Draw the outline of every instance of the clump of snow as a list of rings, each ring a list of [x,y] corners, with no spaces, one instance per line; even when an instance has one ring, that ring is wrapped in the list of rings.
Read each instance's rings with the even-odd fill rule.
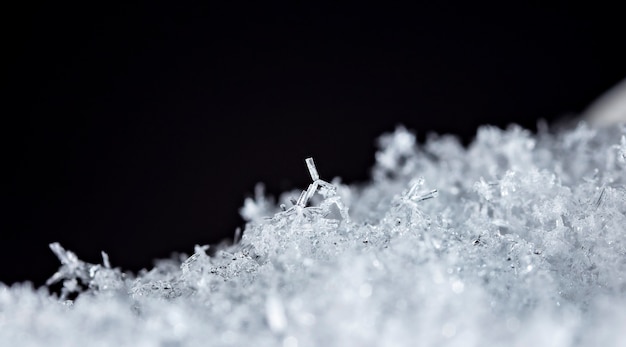
[[[154,269],[134,275],[111,267],[105,253],[102,265],[85,263],[56,243],[50,246],[63,265],[48,283],[62,282],[61,296],[23,284],[10,287],[0,284],[0,345],[5,346],[291,346],[498,346],[502,345],[603,346],[624,345],[626,333],[626,127],[595,129],[582,123],[575,129],[533,134],[515,125],[504,131],[493,127],[481,127],[474,142],[466,149],[453,136],[432,136],[420,146],[412,133],[401,127],[381,137],[371,183],[349,186],[337,180],[325,181],[311,158],[306,161],[313,183],[298,195],[284,193],[276,203],[258,187],[254,198],[247,199],[240,213],[248,221],[239,241],[208,256],[206,246],[196,246],[192,256],[160,261]]]

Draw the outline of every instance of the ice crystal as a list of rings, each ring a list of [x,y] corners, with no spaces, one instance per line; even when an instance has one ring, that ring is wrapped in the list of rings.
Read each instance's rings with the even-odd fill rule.
[[[312,181],[304,191],[283,193],[275,202],[259,185],[240,211],[247,224],[232,246],[219,247],[209,255],[207,246],[195,246],[193,255],[159,261],[154,268],[134,275],[112,268],[105,252],[102,265],[85,263],[56,243],[50,246],[62,264],[47,284],[63,283],[59,295],[24,284],[9,287],[0,284],[0,345],[5,346],[237,346],[253,344],[263,346],[412,346],[416,344],[450,346],[548,345],[559,346],[618,346],[626,341],[626,187],[626,127],[592,128],[583,123],[574,129],[553,131],[542,128],[537,135],[514,125],[506,130],[490,127],[480,127],[473,143],[466,149],[453,136],[430,136],[426,143],[417,145],[414,134],[402,127],[381,137],[371,183],[349,186],[336,179],[323,181],[312,158],[304,160]]]
[[[85,286],[100,293],[104,291],[118,289],[123,286],[122,281],[124,276],[119,269],[111,269],[108,255],[102,251],[103,265],[98,265],[86,263],[78,259],[74,253],[66,250],[58,243],[53,243],[49,246],[58,258],[62,265],[58,271],[45,283],[49,285],[62,281],[61,300],[66,298],[71,294],[83,292]]]

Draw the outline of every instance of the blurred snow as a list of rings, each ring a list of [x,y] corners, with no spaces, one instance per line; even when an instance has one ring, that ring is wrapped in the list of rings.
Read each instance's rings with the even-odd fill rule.
[[[593,103],[588,108],[585,112],[584,118],[593,125],[598,126],[607,126],[626,122],[626,78],[604,94]]]
[[[452,136],[430,136],[425,144],[417,144],[414,135],[403,127],[381,137],[371,182],[360,186],[343,185],[337,178],[329,183],[318,178],[331,173],[307,160],[313,182],[306,191],[282,194],[277,203],[258,186],[254,197],[246,200],[240,214],[248,221],[239,242],[208,255],[206,246],[196,246],[192,256],[160,261],[152,270],[133,275],[111,267],[105,253],[102,265],[85,263],[57,244],[50,245],[63,264],[49,282],[63,282],[61,296],[23,284],[10,287],[0,284],[0,346],[314,346],[410,346],[419,345],[456,346],[626,346],[626,238],[626,127],[593,128],[582,122],[575,129],[552,131],[544,128],[537,135],[514,125],[505,130],[487,126],[479,129],[475,141],[466,149]]]

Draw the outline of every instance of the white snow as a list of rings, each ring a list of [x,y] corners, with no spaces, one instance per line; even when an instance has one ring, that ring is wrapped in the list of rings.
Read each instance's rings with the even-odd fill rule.
[[[60,297],[44,288],[34,289],[28,284],[0,285],[0,346],[418,346],[626,346],[626,323],[626,127],[592,128],[583,123],[571,130],[540,131],[537,135],[513,125],[505,131],[494,127],[480,127],[474,142],[466,149],[453,136],[431,136],[425,144],[417,145],[414,134],[401,127],[381,138],[371,182],[353,186],[321,180],[312,158],[305,160],[313,182],[306,191],[285,193],[275,202],[258,187],[254,198],[247,199],[240,213],[248,222],[238,243],[207,256],[207,246],[196,246],[193,256],[160,261],[154,269],[134,275],[110,266],[105,252],[102,265],[84,263],[57,244],[50,245],[63,264],[49,282],[63,282]],[[80,291],[76,301],[65,300]]]

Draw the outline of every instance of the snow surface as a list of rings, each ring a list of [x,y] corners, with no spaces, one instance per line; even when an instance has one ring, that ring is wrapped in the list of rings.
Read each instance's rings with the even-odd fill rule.
[[[420,146],[412,133],[401,127],[380,138],[371,183],[349,186],[335,179],[328,183],[321,163],[319,174],[312,160],[306,160],[313,182],[306,191],[284,193],[276,203],[258,187],[255,197],[245,201],[241,213],[248,222],[236,245],[223,247],[209,257],[206,246],[196,246],[193,256],[160,261],[154,269],[134,275],[112,267],[104,252],[102,265],[84,263],[57,244],[50,245],[63,264],[48,283],[63,282],[62,294],[50,294],[47,288],[34,289],[28,284],[0,285],[0,346],[401,346],[626,346],[626,126],[594,129],[583,123],[571,130],[541,130],[535,135],[516,126],[503,130],[492,127],[480,127],[473,143],[465,149],[454,136],[432,136]]]

